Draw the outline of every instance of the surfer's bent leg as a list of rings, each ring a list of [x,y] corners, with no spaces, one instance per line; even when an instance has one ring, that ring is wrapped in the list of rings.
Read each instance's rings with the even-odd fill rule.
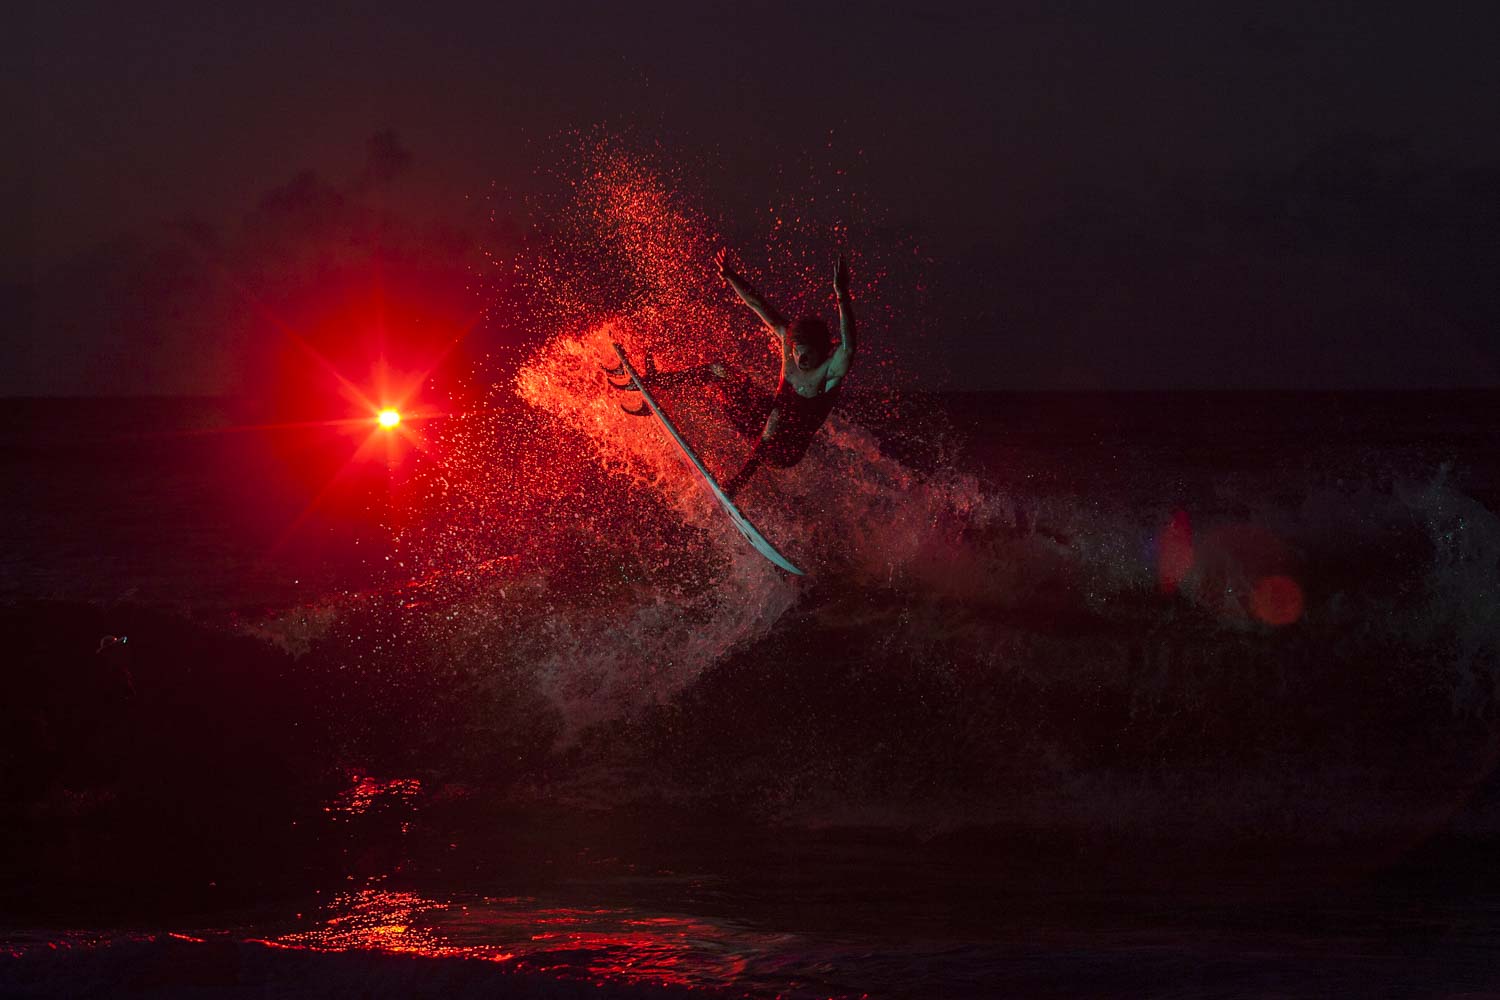
[[[756,444],[745,465],[724,487],[725,493],[732,498],[761,465],[782,469],[792,468],[803,460],[811,440],[811,434],[799,434],[794,431],[790,432],[783,428],[781,433],[774,433],[776,422],[776,414],[767,420],[769,437],[763,436]]]
[[[723,486],[724,494],[733,499],[757,469],[761,461],[759,447],[751,455],[742,469]]]
[[[725,378],[719,384],[725,416],[743,438],[759,442],[769,414],[774,406],[774,396],[744,376]]]
[[[728,420],[744,438],[758,439],[775,398],[757,386],[749,379],[719,360],[676,371],[659,373],[650,379],[653,386],[671,390],[711,387],[719,399]]]
[[[715,361],[672,372],[659,372],[652,380],[655,385],[667,388],[698,386],[722,381],[728,377],[728,368],[721,362]]]

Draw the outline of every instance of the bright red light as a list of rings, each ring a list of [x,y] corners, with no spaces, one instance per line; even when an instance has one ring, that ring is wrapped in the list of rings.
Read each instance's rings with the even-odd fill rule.
[[[377,418],[380,426],[384,428],[392,428],[400,423],[401,417],[397,410],[388,408],[380,411]]]

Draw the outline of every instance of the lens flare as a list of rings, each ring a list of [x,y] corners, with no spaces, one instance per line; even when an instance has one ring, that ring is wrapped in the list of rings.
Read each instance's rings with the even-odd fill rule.
[[[394,409],[385,409],[380,411],[377,418],[380,426],[384,428],[393,428],[400,423],[401,417],[398,411]]]
[[[1262,578],[1255,583],[1251,596],[1251,609],[1255,616],[1265,623],[1274,626],[1290,625],[1301,618],[1304,608],[1304,599],[1301,587],[1291,577],[1283,575],[1270,575]]]

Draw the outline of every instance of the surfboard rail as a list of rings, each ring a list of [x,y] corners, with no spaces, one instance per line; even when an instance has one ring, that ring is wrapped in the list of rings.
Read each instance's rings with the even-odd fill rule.
[[[624,373],[630,376],[633,387],[638,391],[645,406],[658,419],[680,451],[697,473],[700,480],[705,485],[738,530],[762,556],[786,572],[800,577],[806,574],[774,547],[724,492],[722,488],[693,449],[688,444],[635,369],[622,346],[615,341],[612,346],[619,358]]]

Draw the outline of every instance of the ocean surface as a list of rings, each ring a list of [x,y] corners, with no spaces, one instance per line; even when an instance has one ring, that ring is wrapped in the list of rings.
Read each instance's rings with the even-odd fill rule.
[[[649,421],[625,417],[597,381],[598,342],[578,340],[469,407],[379,444],[267,416],[245,400],[0,400],[0,634],[6,695],[0,711],[0,995],[11,996],[1052,996],[1500,996],[1500,393],[863,394],[857,384],[799,467],[756,478],[740,498],[747,513],[809,576],[780,575],[744,544]],[[669,399],[713,468],[732,466],[734,443],[712,437],[712,410]]]

